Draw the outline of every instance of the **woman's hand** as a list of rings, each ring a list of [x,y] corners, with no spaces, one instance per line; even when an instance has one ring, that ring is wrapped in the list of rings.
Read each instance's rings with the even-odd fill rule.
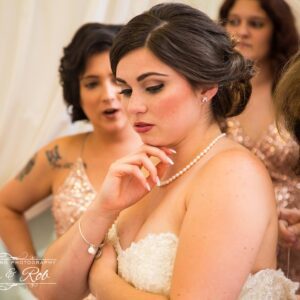
[[[143,145],[138,152],[124,157],[116,161],[111,165],[102,185],[99,195],[102,207],[105,211],[118,212],[132,205],[138,201],[150,191],[153,186],[159,183],[159,178],[165,170],[166,166],[173,163],[171,159],[167,156],[175,152],[166,148],[161,149],[153,146]],[[156,166],[150,157],[154,157],[160,161]],[[142,170],[143,167],[150,175],[146,178]]]
[[[101,256],[95,259],[92,265],[91,269],[89,273],[89,287],[92,294],[96,296],[100,289],[101,290],[103,284],[105,287],[105,283],[111,276],[116,274],[117,270],[117,256],[115,251],[112,245],[109,243],[103,247]]]
[[[279,211],[279,244],[285,247],[289,247],[300,250],[300,210],[295,208],[291,209],[285,208],[281,208]]]

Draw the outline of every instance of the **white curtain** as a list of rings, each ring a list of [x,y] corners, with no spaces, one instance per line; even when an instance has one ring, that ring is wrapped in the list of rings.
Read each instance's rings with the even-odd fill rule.
[[[58,81],[58,66],[63,47],[69,42],[76,29],[85,22],[95,21],[113,23],[125,23],[132,17],[155,4],[168,1],[150,0],[0,0],[0,105],[0,186],[17,172],[36,150],[57,136],[85,130],[84,124],[76,124],[71,126],[62,98],[61,91]],[[217,15],[217,11],[222,0],[186,0],[181,2],[189,4],[202,10],[215,19]],[[298,15],[298,20],[300,13],[300,0],[288,0]]]

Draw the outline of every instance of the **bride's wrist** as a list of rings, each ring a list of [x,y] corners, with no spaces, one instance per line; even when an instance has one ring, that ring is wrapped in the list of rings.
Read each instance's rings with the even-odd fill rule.
[[[121,209],[112,208],[107,204],[105,200],[101,198],[101,195],[99,195],[92,204],[89,208],[89,210],[95,213],[98,218],[100,218],[108,220],[113,221],[117,218],[121,211]]]
[[[120,210],[114,210],[103,205],[103,203],[97,203],[95,202],[87,209],[86,214],[88,214],[90,218],[96,222],[96,223],[100,222],[100,223],[104,222],[105,223],[112,223],[116,220],[120,213]]]

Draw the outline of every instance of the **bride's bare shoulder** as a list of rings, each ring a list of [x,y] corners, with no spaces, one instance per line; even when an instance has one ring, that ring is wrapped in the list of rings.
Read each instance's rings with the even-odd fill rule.
[[[190,191],[190,199],[203,197],[205,201],[213,201],[219,205],[222,205],[222,199],[226,199],[227,204],[239,202],[248,202],[255,206],[264,207],[268,209],[272,206],[274,207],[274,189],[268,172],[262,162],[249,151],[241,147],[231,147],[219,152],[208,161],[198,173],[191,184]]]
[[[246,148],[234,142],[229,141],[227,145],[209,160],[203,168],[203,172],[199,172],[200,177],[203,174],[207,176],[212,176],[215,178],[219,176],[224,178],[223,179],[229,181],[237,177],[250,179],[254,180],[258,179],[262,180],[263,179],[271,185],[272,185],[268,172],[262,161],[258,158]]]

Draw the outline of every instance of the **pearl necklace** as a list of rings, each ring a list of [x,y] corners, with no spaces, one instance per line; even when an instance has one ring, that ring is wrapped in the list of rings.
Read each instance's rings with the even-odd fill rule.
[[[185,173],[187,171],[201,159],[222,137],[227,136],[225,135],[227,134],[223,133],[219,135],[202,151],[188,164],[182,169],[176,173],[176,174],[169,178],[165,180],[160,182],[157,186],[161,187],[169,184]]]

